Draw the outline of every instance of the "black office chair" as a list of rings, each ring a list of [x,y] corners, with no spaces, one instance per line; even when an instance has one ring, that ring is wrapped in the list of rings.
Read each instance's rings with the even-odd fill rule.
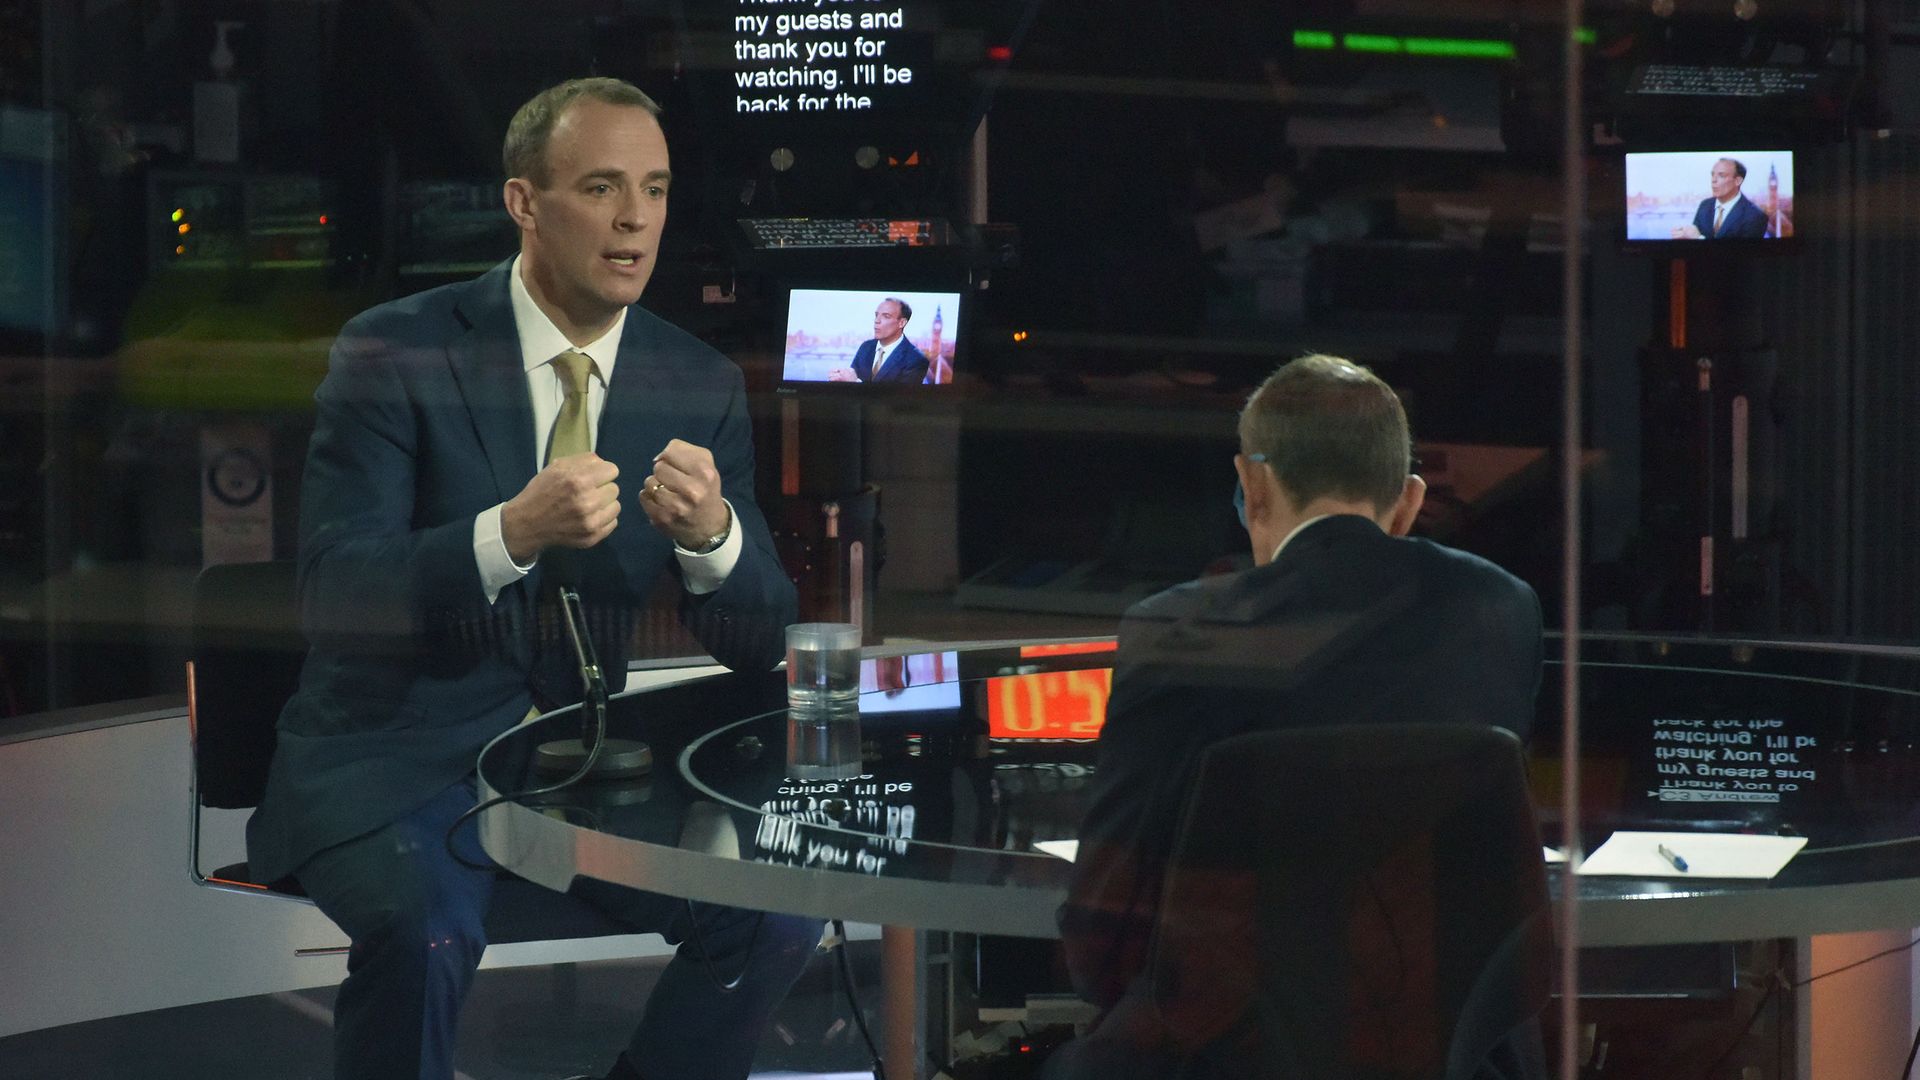
[[[195,883],[209,888],[308,902],[296,881],[258,882],[244,861],[205,870],[201,862],[202,817],[205,808],[244,809],[256,806],[263,794],[276,739],[275,725],[283,705],[295,690],[307,646],[298,626],[293,563],[281,561],[208,566],[196,580],[187,684],[192,780],[189,869]]]
[[[1546,1077],[1538,1020],[1550,992],[1551,928],[1545,874],[1519,741],[1502,729],[1420,724],[1308,728],[1236,736],[1209,749],[1184,817],[1169,872],[1150,962],[1153,1010],[1188,1075],[1329,1080],[1468,1080],[1475,1077]]]

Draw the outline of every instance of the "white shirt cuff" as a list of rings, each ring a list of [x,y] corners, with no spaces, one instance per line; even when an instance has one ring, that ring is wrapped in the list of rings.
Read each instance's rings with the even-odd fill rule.
[[[727,539],[714,551],[704,554],[695,553],[675,544],[674,551],[683,572],[683,583],[687,592],[694,595],[702,595],[716,591],[721,587],[739,560],[743,545],[742,530],[730,502],[723,499],[729,510],[729,529]]]
[[[523,578],[532,569],[531,565],[524,567],[514,563],[505,546],[501,522],[503,503],[478,514],[474,521],[473,540],[476,565],[489,605],[494,604],[505,587]]]

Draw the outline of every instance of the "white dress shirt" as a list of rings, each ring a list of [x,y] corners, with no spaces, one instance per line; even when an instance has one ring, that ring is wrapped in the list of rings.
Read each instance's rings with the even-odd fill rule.
[[[543,466],[546,448],[565,397],[565,388],[551,359],[575,347],[538,306],[521,278],[521,259],[516,256],[510,269],[510,296],[533,413],[537,471]],[[524,577],[533,567],[514,564],[505,546],[500,519],[504,503],[477,514],[472,535],[476,564],[489,604],[495,603],[506,586]],[[743,542],[729,501],[729,534],[727,540],[711,553],[701,554],[674,545],[687,592],[698,595],[718,590],[737,563]],[[627,313],[623,308],[610,329],[598,339],[576,349],[592,361],[586,405],[591,436],[596,447],[599,421],[617,357]],[[652,527],[628,523],[625,527]]]

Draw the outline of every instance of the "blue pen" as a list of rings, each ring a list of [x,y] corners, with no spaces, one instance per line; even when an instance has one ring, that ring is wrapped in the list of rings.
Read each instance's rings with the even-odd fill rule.
[[[1656,852],[1677,871],[1683,873],[1688,872],[1688,862],[1664,844],[1659,844]]]

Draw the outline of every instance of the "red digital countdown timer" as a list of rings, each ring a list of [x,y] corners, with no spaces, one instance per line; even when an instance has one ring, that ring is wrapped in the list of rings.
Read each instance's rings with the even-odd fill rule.
[[[1112,670],[1103,668],[992,677],[987,680],[988,733],[991,738],[1041,738],[1096,739],[1104,722],[1112,684]]]

